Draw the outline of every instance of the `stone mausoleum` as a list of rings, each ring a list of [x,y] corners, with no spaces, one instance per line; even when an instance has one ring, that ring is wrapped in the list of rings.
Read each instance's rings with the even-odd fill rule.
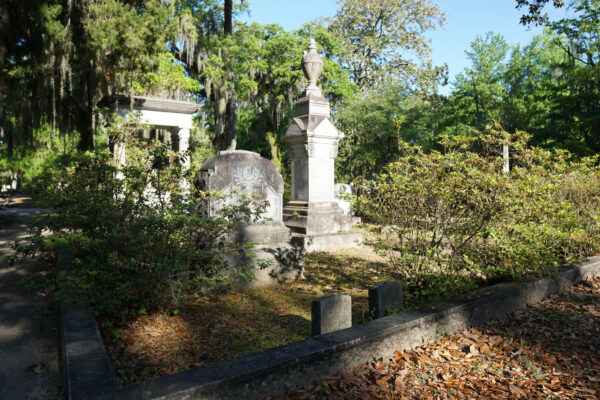
[[[150,127],[139,132],[145,139],[157,139],[170,145],[172,150],[183,153],[187,152],[189,145],[190,131],[193,125],[193,114],[199,110],[201,105],[188,102],[148,97],[117,94],[104,97],[98,105],[101,107],[105,107],[127,119],[133,119]],[[125,163],[125,149],[123,143],[116,143],[113,153],[118,161]],[[189,160],[185,162],[189,165]]]

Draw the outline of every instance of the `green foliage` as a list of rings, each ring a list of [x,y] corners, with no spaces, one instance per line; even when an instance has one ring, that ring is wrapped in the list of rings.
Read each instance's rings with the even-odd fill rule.
[[[341,50],[340,42],[324,26],[314,23],[305,25],[297,31],[289,32],[277,24],[266,25],[237,23],[232,34],[214,38],[209,44],[198,75],[205,89],[208,106],[203,112],[214,137],[218,136],[224,128],[229,111],[226,105],[234,95],[237,106],[237,148],[255,151],[268,158],[286,157],[276,153],[284,148],[281,135],[287,127],[293,113],[293,105],[301,90],[306,85],[300,62],[310,37],[316,37],[321,52],[325,54],[323,72],[321,80],[324,94],[335,106],[346,97],[351,95],[355,87],[349,79],[347,71],[342,68],[331,58]],[[269,135],[276,137],[273,147]]]
[[[398,143],[401,139],[399,129],[404,115],[402,107],[405,97],[396,87],[387,90],[371,94],[362,98],[358,96],[349,100],[347,104],[339,110],[336,116],[339,129],[346,135],[340,143],[340,157],[337,162],[338,177],[372,177],[386,165],[398,157],[399,153]]]
[[[64,248],[76,256],[72,270],[57,274],[57,295],[63,299],[82,294],[88,298],[95,313],[104,317],[123,318],[139,311],[177,304],[182,296],[193,292],[228,288],[236,277],[235,272],[227,268],[228,260],[235,259],[241,247],[227,239],[239,222],[252,222],[264,212],[264,205],[257,205],[250,197],[241,197],[237,205],[223,206],[220,216],[208,216],[201,206],[211,198],[220,198],[218,193],[194,192],[185,182],[193,175],[183,166],[181,154],[169,152],[164,144],[156,143],[147,148],[135,145],[139,140],[135,132],[119,133],[120,139],[126,141],[129,151],[126,165],[118,165],[110,152],[98,150],[92,153],[69,155],[58,158],[38,180],[36,197],[52,208],[52,213],[38,218],[34,224],[27,242],[16,246],[18,258],[39,252],[54,253]],[[248,278],[252,277],[244,266],[236,274]],[[117,134],[116,127],[109,135]]]
[[[572,2],[573,17],[550,23],[544,33],[535,37],[529,45],[509,48],[501,36],[490,33],[484,38],[478,36],[467,53],[473,64],[456,77],[455,89],[450,96],[446,116],[442,124],[444,133],[466,133],[466,129],[475,130],[495,121],[510,133],[522,130],[532,133],[531,143],[542,147],[567,149],[579,156],[588,156],[600,151],[600,104],[599,100],[600,62],[600,4],[594,0],[578,0]]]
[[[410,275],[403,278],[403,283],[406,303],[418,305],[427,304],[439,300],[451,298],[471,291],[477,288],[476,279],[472,276],[445,271],[435,270],[427,271],[413,271]]]
[[[489,32],[484,38],[479,36],[473,41],[469,50],[464,52],[471,61],[471,67],[461,74],[457,74],[454,95],[458,97],[466,97],[470,100],[466,102],[467,108],[462,110],[475,118],[470,120],[473,126],[483,127],[493,121],[504,121],[501,113],[505,90],[503,79],[505,72],[508,47],[502,36]]]
[[[9,155],[6,146],[0,146],[0,185],[9,184],[14,180],[17,182],[17,190],[32,190],[32,185],[43,171],[45,167],[62,155],[71,153],[75,151],[77,144],[77,140],[69,135],[62,135],[52,129],[49,125],[45,124],[39,128],[34,130],[32,136],[33,146],[20,142],[14,143],[10,156]]]
[[[555,43],[561,50],[564,57],[563,62],[557,66],[556,74],[557,82],[555,90],[553,113],[552,118],[564,135],[570,138],[581,141],[595,153],[600,151],[600,84],[600,0],[574,0],[571,7],[575,17],[560,20],[549,25],[555,36]]]
[[[390,86],[366,95],[351,98],[336,112],[336,123],[345,136],[340,143],[339,156],[336,160],[337,178],[349,181],[363,177],[372,177],[380,173],[383,167],[396,159],[400,154],[400,140],[422,146],[426,149],[431,148],[440,130],[444,128],[444,109],[448,107],[444,98],[437,96],[426,97],[409,93],[396,86]]]
[[[532,133],[532,143],[543,147],[564,148],[582,157],[600,150],[599,59],[599,5],[597,0],[571,0],[573,16],[549,24],[547,31],[525,47],[509,47],[498,34],[477,37],[467,53],[473,64],[455,78],[455,91],[447,98],[431,95],[440,79],[445,77],[444,68],[433,67],[429,59],[430,48],[423,34],[443,24],[444,14],[432,1],[341,1],[338,12],[327,24],[310,23],[291,33],[276,25],[244,24],[236,21],[231,35],[223,32],[224,2],[220,0],[106,0],[73,2],[69,0],[6,0],[5,22],[0,27],[6,55],[0,58],[0,134],[3,160],[11,163],[10,171],[27,176],[33,153],[39,155],[39,147],[53,147],[34,138],[35,131],[51,126],[50,141],[67,136],[69,144],[77,140],[79,149],[91,148],[98,140],[96,103],[107,93],[129,93],[198,101],[205,105],[198,116],[204,147],[193,159],[196,164],[211,153],[209,141],[222,148],[221,135],[237,135],[239,148],[256,151],[289,169],[281,135],[290,123],[293,103],[305,85],[299,62],[310,36],[315,38],[325,59],[321,84],[333,108],[333,115],[347,136],[340,151],[339,174],[345,178],[376,174],[399,154],[394,143],[399,139],[431,149],[439,135],[469,135],[494,121],[510,132],[522,130]],[[542,21],[541,8],[547,0],[517,1],[519,7],[529,7],[527,23]],[[234,16],[252,6],[248,2],[236,1],[233,5]],[[389,146],[389,152],[376,144],[380,141]]]
[[[69,0],[19,1],[9,0],[6,38],[6,64],[4,57],[0,60],[2,104],[0,108],[0,123],[5,130],[11,124],[10,135],[31,147],[32,132],[45,124],[51,125],[53,129],[63,135],[73,135],[79,138],[79,148],[84,150],[93,147],[96,117],[96,105],[106,94],[141,92],[172,97],[187,94],[181,92],[196,87],[184,76],[182,66],[165,56],[168,42],[175,43],[180,23],[186,9],[180,1],[170,2],[147,0],[133,2],[117,0],[85,1],[73,2]],[[31,26],[35,29],[17,29],[21,26]]]
[[[162,56],[158,58],[158,66],[156,72],[152,71],[146,72],[143,76],[143,81],[147,83],[144,85],[136,81],[132,82],[132,86],[135,91],[140,94],[161,96],[171,92],[175,98],[187,97],[187,93],[192,92],[196,92],[200,90],[199,83],[185,74],[185,70],[181,64],[177,63],[172,53],[168,52],[164,52]]]
[[[340,64],[350,71],[352,79],[363,91],[374,86],[381,87],[385,84],[391,83],[416,88],[431,88],[442,68],[433,68],[428,58],[430,50],[424,33],[443,24],[446,19],[438,6],[429,1],[405,0],[346,0],[340,2],[340,8],[330,22],[329,28],[337,37],[343,40],[344,49],[339,56]]]
[[[383,226],[381,239],[373,241],[374,248],[386,254],[401,274],[409,280],[442,272],[459,277],[457,285],[468,285],[473,277],[488,279],[511,278],[548,273],[558,264],[575,261],[596,253],[600,248],[600,170],[595,159],[573,160],[571,155],[564,151],[552,152],[526,146],[527,135],[520,133],[509,138],[513,154],[513,167],[509,174],[502,171],[501,144],[510,136],[495,127],[476,137],[445,137],[441,143],[445,152],[424,153],[420,147],[403,144],[400,160],[389,165],[381,176],[363,182],[356,204],[356,211],[366,219]]]

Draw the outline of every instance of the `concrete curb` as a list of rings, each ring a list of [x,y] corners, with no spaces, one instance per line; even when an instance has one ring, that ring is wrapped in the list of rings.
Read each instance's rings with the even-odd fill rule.
[[[66,400],[75,400],[92,398],[97,394],[111,395],[115,399],[119,386],[112,365],[105,349],[98,325],[90,311],[88,303],[82,299],[73,304],[61,302],[59,307],[60,317],[60,347],[61,371],[65,392]],[[67,272],[72,264],[73,256],[66,251],[58,250],[56,260],[57,268]]]
[[[550,295],[565,290],[589,276],[600,274],[600,257],[593,257],[581,265],[560,268],[557,278],[545,278],[523,282],[498,284],[455,299],[431,304],[418,309],[387,316],[367,323],[283,346],[140,383],[118,388],[96,324],[90,314],[81,314],[81,309],[61,307],[62,348],[64,356],[65,386],[68,390],[68,400],[148,399],[159,400],[218,399],[260,399],[303,387],[310,383],[376,358],[388,357],[396,350],[406,350],[437,339],[445,334],[450,334],[503,316],[520,307],[538,302]]]

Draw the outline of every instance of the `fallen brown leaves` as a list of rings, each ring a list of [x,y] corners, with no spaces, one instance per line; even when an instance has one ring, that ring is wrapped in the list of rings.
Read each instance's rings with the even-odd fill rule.
[[[342,373],[277,399],[438,399],[496,398],[509,399],[596,399],[600,397],[600,276],[537,304],[515,312],[509,318],[495,321],[478,329],[472,329],[405,352],[396,351],[393,357],[385,361],[375,361],[357,366],[353,371]]]
[[[242,355],[303,340],[310,335],[310,304],[316,297],[336,293],[345,293],[353,296],[353,323],[362,323],[369,317],[367,290],[378,282],[397,279],[391,274],[392,269],[380,261],[384,259],[367,246],[361,246],[350,253],[346,251],[309,253],[306,260],[305,279],[280,286],[234,291],[214,298],[210,296],[191,297],[182,300],[177,314],[157,312],[127,321],[103,330],[103,335],[108,353],[121,384],[136,382],[236,357]],[[112,325],[108,320],[104,325]]]
[[[106,330],[104,335],[111,338],[107,343],[107,349],[109,356],[113,361],[117,375],[122,384],[176,372],[188,368],[193,361],[190,349],[194,344],[194,331],[181,317],[157,314],[149,316],[142,316],[121,329],[112,331]]]
[[[306,306],[297,306],[281,295],[287,293],[271,289],[232,292],[215,299],[206,297],[190,299],[175,313],[165,313],[159,312],[141,316],[111,329],[104,329],[103,334],[108,353],[121,384],[126,384],[181,371],[288,343],[299,341],[306,337],[310,330],[310,321],[298,315]],[[311,300],[308,294],[305,302]]]

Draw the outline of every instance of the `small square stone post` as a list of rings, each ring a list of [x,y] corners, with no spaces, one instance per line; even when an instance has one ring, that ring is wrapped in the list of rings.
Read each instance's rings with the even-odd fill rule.
[[[378,285],[369,289],[369,310],[374,313],[374,318],[376,319],[385,316],[387,310],[400,310],[403,306],[403,286],[401,282],[388,282],[386,281]]]
[[[336,295],[331,295],[322,297],[315,300],[311,303],[312,327],[312,336],[316,336],[343,329],[348,328],[352,326],[351,302],[351,297],[347,295],[340,294]]]
[[[509,149],[508,140],[506,140],[503,144],[503,172],[507,173],[508,172],[510,171],[510,162]]]

